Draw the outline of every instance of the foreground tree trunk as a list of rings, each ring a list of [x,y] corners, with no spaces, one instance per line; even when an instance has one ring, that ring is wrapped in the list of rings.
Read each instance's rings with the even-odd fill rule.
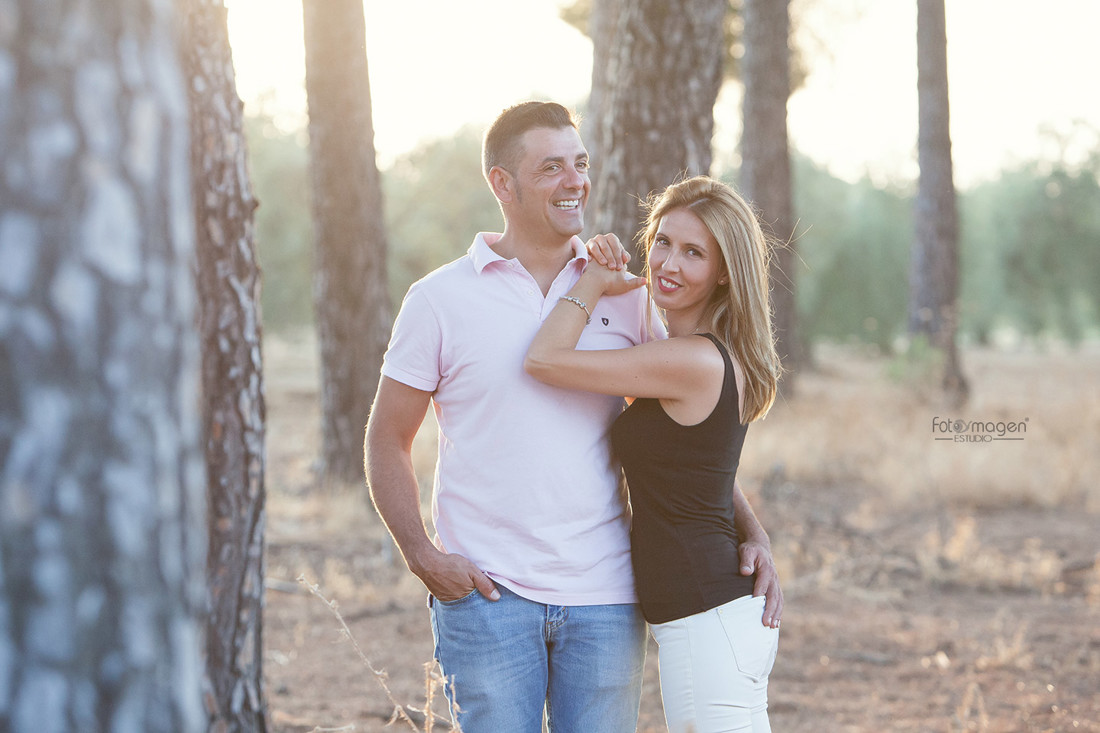
[[[386,242],[380,181],[375,158],[362,0],[304,0],[304,25],[315,240],[314,302],[321,358],[323,469],[325,481],[360,485],[364,482],[363,461],[364,429],[376,388],[391,325],[391,313],[386,281]]]
[[[0,730],[21,733],[90,731],[189,733],[205,730],[200,691],[201,614],[205,605],[205,514],[198,418],[198,350],[194,327],[193,222],[189,196],[187,103],[177,55],[175,4],[166,0],[87,3],[0,1],[0,299]]]
[[[744,40],[745,52],[741,67],[744,85],[741,184],[744,195],[756,206],[765,224],[780,245],[775,251],[770,270],[771,290],[778,353],[786,371],[782,387],[789,395],[793,385],[793,378],[804,359],[798,333],[794,273],[797,260],[793,238],[794,225],[791,172],[787,122],[787,106],[790,90],[789,10],[787,0],[744,0]]]
[[[223,0],[185,0],[187,15],[185,58],[191,109],[193,198],[195,217],[200,332],[202,341],[202,419],[209,518],[208,580],[211,606],[206,625],[206,703],[210,730],[266,731],[262,668],[263,541],[265,497],[264,476],[264,395],[259,304],[260,276],[254,240],[253,215],[256,205],[249,180],[241,103],[237,95]]]
[[[945,8],[943,0],[918,0],[917,28],[919,129],[918,142],[919,184],[915,207],[915,235],[911,258],[909,324],[910,334],[926,336],[930,344],[944,356],[943,390],[949,402],[959,406],[967,399],[968,385],[962,371],[956,343],[958,282],[958,225],[950,138]]]
[[[612,35],[593,37],[595,47],[613,42],[606,75],[599,69],[593,73],[593,94],[599,101],[599,119],[592,120],[595,136],[593,147],[599,154],[594,161],[593,202],[587,220],[587,232],[614,232],[625,242],[634,238],[641,226],[643,213],[638,203],[681,177],[709,172],[712,160],[713,110],[722,78],[724,23],[727,0],[691,0],[675,5],[659,0],[620,0],[620,15]],[[630,266],[637,270],[643,258],[636,255]]]

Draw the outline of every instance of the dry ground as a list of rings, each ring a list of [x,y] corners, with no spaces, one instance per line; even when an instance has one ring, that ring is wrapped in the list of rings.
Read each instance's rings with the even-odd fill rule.
[[[1100,350],[967,351],[963,356],[973,389],[969,405],[957,411],[935,403],[919,368],[852,350],[820,349],[816,369],[801,378],[797,390],[749,433],[742,469],[743,484],[770,534],[787,596],[781,646],[770,688],[772,727],[778,733],[852,731],[1100,731]],[[272,730],[291,733],[319,730],[426,730],[421,708],[433,688],[435,711],[446,710],[432,681],[432,647],[422,587],[404,568],[360,489],[316,489],[311,467],[318,440],[315,354],[309,340],[267,340],[269,435],[268,583],[265,650],[267,690]],[[936,419],[1023,422],[1023,440],[968,444],[933,440]],[[639,731],[664,731],[656,675],[656,653],[650,648]],[[427,481],[431,471],[432,434],[426,430],[416,459]],[[407,707],[415,723],[386,726],[396,702]],[[301,575],[338,604],[338,614],[297,580]],[[351,631],[352,641],[341,633],[341,617]]]

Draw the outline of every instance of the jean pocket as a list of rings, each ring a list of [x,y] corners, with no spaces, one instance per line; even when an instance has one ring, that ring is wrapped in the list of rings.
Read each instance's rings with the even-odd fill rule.
[[[737,667],[740,672],[755,681],[767,678],[772,670],[777,655],[778,643],[778,630],[764,626],[761,622],[759,613],[719,613],[719,617]]]
[[[476,588],[464,596],[450,601],[445,601],[433,596],[433,601],[443,606],[452,607],[462,604],[470,600],[480,592]]]

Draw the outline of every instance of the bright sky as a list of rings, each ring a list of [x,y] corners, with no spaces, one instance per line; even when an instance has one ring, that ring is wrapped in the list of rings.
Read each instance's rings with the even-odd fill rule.
[[[568,0],[479,0],[475,3],[446,0],[365,0],[368,54],[377,150],[382,167],[426,138],[446,137],[468,122],[482,128],[504,107],[531,97],[550,98],[571,106],[585,99],[590,84],[592,46],[586,37],[558,19],[558,7]],[[953,149],[957,185],[966,186],[990,177],[1013,162],[1059,155],[1060,148],[1046,128],[1068,136],[1075,121],[1083,121],[1092,132],[1076,131],[1066,157],[1100,146],[1100,97],[1093,90],[1100,71],[1097,31],[1100,26],[1100,1],[1085,0],[947,0],[948,59]],[[916,0],[791,0],[810,69],[809,81],[789,101],[789,128],[794,146],[843,177],[854,179],[866,173],[883,182],[915,179],[917,119],[915,42]],[[262,97],[286,125],[305,125],[301,0],[227,0],[239,91],[246,104],[254,107]],[[719,98],[715,147],[720,160],[732,154],[739,132],[738,87],[732,85]]]

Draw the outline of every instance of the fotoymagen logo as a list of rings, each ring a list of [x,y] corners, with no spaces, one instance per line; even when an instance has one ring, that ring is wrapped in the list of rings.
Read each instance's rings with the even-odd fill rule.
[[[957,443],[990,443],[996,441],[1022,441],[1026,436],[1029,418],[1018,421],[999,420],[995,421],[946,418],[937,416],[932,419],[932,431],[934,439],[938,441],[949,441]]]

